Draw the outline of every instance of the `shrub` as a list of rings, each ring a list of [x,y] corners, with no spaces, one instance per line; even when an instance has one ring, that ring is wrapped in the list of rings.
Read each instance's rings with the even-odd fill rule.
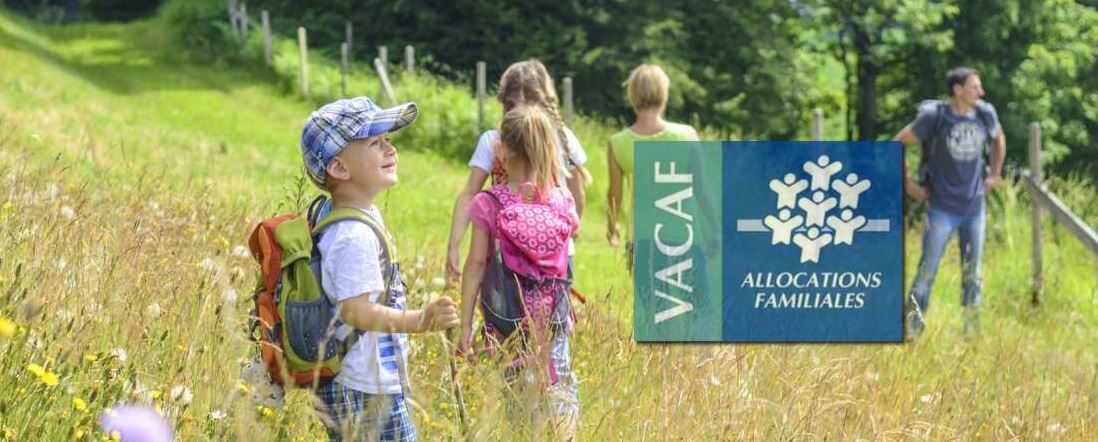
[[[227,17],[226,3],[221,0],[168,0],[161,9],[158,16],[168,31],[172,40],[178,45],[176,49],[180,54],[190,58],[206,61],[218,61],[239,56],[238,51],[229,50],[237,46],[238,40],[230,28]]]

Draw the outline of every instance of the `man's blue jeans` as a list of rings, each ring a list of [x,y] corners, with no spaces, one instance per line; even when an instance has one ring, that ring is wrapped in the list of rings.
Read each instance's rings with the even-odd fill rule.
[[[923,322],[922,314],[926,313],[929,307],[931,290],[939,265],[947,244],[954,231],[959,233],[959,245],[962,268],[962,305],[967,314],[965,326],[966,332],[972,327],[978,327],[978,322],[972,323],[972,319],[978,321],[977,310],[981,297],[982,282],[980,268],[981,257],[984,245],[986,222],[986,210],[985,201],[981,199],[976,207],[966,214],[959,214],[946,211],[930,206],[926,229],[924,233],[922,256],[907,303],[914,301],[917,305],[909,305],[909,318],[913,327],[908,329],[917,333],[922,330]]]

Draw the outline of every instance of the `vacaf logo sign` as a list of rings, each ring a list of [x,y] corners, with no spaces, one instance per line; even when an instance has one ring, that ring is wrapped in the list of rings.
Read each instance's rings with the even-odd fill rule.
[[[634,333],[637,341],[829,342],[899,342],[902,338],[902,203],[901,152],[898,142],[749,142],[673,143],[637,142],[635,148],[635,198]]]
[[[856,232],[888,232],[890,227],[889,219],[868,219],[857,212],[860,196],[872,187],[872,182],[853,172],[843,173],[843,162],[833,161],[826,155],[821,155],[814,160],[805,162],[797,171],[785,173],[780,180],[776,178],[769,181],[769,188],[776,196],[775,213],[760,219],[737,219],[737,231],[742,232],[764,232],[770,234],[771,244],[794,245],[800,249],[800,263],[819,262],[822,250],[829,245],[853,245]]]

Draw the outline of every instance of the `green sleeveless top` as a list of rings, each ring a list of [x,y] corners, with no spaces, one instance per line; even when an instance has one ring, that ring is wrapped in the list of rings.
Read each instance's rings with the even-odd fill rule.
[[[614,158],[621,168],[624,174],[631,176],[634,171],[634,154],[633,145],[635,141],[688,141],[692,139],[694,131],[691,126],[676,123],[666,122],[664,129],[654,134],[645,136],[639,135],[627,127],[610,137],[610,142]],[[621,205],[620,215],[623,227],[623,240],[629,241],[633,240],[632,225],[633,220],[630,194],[632,187],[632,177],[625,177],[623,185],[623,201]]]
[[[610,141],[614,157],[624,174],[632,174],[634,169],[634,161],[633,142],[638,141],[688,141],[692,139],[693,129],[689,125],[667,122],[665,128],[659,132],[651,135],[643,136],[633,132],[630,128],[626,128],[611,136]]]

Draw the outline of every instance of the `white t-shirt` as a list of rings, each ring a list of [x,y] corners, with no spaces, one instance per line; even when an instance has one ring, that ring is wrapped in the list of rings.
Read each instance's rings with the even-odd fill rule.
[[[490,174],[492,171],[495,155],[493,146],[499,137],[499,133],[497,129],[491,129],[486,131],[479,137],[475,151],[469,162],[469,166],[479,168]],[[564,127],[563,131],[568,142],[568,148],[573,165],[565,161],[568,170],[571,171],[577,166],[583,166],[587,161],[587,156],[579,141],[574,134],[569,128]],[[563,161],[565,154],[561,146],[561,155]],[[558,133],[558,147],[561,141]]]
[[[325,292],[337,305],[341,301],[367,294],[371,302],[377,302],[385,289],[385,281],[379,257],[382,250],[378,237],[368,225],[355,221],[342,221],[331,226],[324,231],[318,244],[318,250],[321,256],[321,283]],[[399,334],[376,332],[363,332],[355,344],[344,357],[337,380],[349,388],[366,393],[379,394],[396,394],[402,392],[394,339],[399,339],[402,358],[406,361],[408,344],[406,334]],[[394,290],[391,294],[396,303],[395,308],[405,309],[405,300],[403,290]],[[375,205],[362,211],[384,226],[383,220]]]
[[[495,157],[494,146],[496,141],[499,137],[499,130],[491,129],[486,131],[479,137],[475,151],[468,164],[472,167],[480,168],[491,176]],[[587,161],[587,156],[578,139],[569,128],[564,127],[562,131],[567,139],[571,162],[564,161],[568,171],[572,171],[578,166],[583,166]],[[567,243],[569,256],[575,255],[573,238],[569,238]],[[565,160],[565,153],[558,133],[557,138],[558,146],[561,150],[561,159]]]

